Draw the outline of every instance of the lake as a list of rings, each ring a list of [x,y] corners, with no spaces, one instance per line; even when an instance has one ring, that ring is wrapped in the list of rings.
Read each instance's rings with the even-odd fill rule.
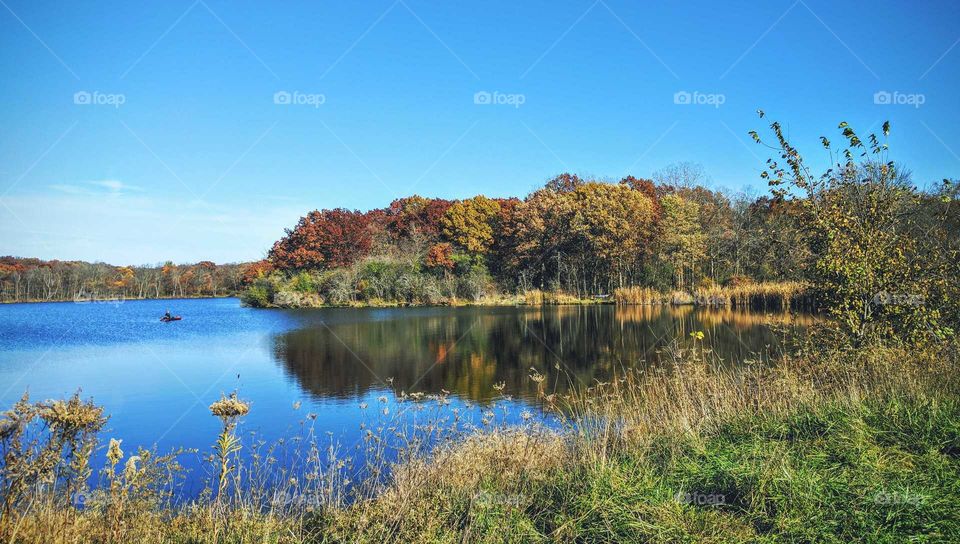
[[[360,440],[361,426],[376,417],[407,417],[397,403],[396,393],[449,394],[449,408],[477,414],[495,409],[499,423],[520,422],[522,414],[542,419],[533,372],[546,376],[545,389],[561,392],[570,384],[592,384],[626,368],[656,364],[676,347],[690,346],[690,332],[704,332],[703,344],[731,366],[764,359],[782,348],[782,333],[770,323],[791,327],[809,324],[811,317],[675,307],[617,306],[584,306],[270,310],[244,308],[236,298],[105,302],[0,305],[0,402],[5,410],[27,390],[33,400],[67,397],[78,390],[104,407],[110,417],[104,437],[123,438],[124,449],[156,444],[162,452],[178,446],[208,451],[220,426],[207,407],[223,393],[235,391],[253,404],[241,427],[269,441],[292,434],[309,414],[316,429],[349,448]],[[167,309],[184,319],[170,324],[158,320]],[[502,383],[502,394],[493,387]]]

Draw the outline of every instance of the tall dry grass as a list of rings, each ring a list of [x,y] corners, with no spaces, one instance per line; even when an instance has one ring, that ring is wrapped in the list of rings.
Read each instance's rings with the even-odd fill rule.
[[[794,308],[813,309],[813,300],[808,286],[799,282],[761,282],[759,283],[739,283],[735,285],[723,286],[716,285],[696,288],[692,293],[676,290],[666,293],[647,287],[634,286],[615,289],[613,296],[614,303],[624,305],[657,305],[662,304],[685,305],[693,304],[701,306],[771,309],[787,309]]]
[[[532,289],[524,292],[522,296],[523,303],[527,305],[558,305],[581,304],[589,304],[599,302],[601,300],[593,299],[583,299],[571,294],[560,291],[544,291],[537,289]]]
[[[732,417],[782,414],[803,405],[813,405],[830,400],[855,400],[892,393],[941,392],[959,391],[956,354],[919,354],[900,348],[874,348],[850,353],[839,349],[826,355],[815,351],[810,355],[785,355],[776,364],[733,367],[723,364],[708,350],[694,342],[693,348],[673,348],[671,363],[652,369],[626,370],[617,378],[576,391],[560,399],[558,409],[580,437],[603,441],[602,447],[590,447],[592,451],[605,452],[622,443],[630,444],[673,433],[693,435],[707,431]]]
[[[57,413],[41,411],[51,403],[31,405],[26,400],[0,420],[5,451],[48,452],[38,467],[3,471],[5,504],[10,503],[0,534],[7,542],[378,542],[443,541],[530,540],[590,541],[619,539],[616,535],[644,535],[657,541],[656,525],[643,525],[648,519],[698,535],[722,535],[727,540],[756,538],[756,527],[730,516],[692,510],[659,496],[654,478],[663,447],[699,452],[732,421],[747,421],[738,432],[756,435],[753,419],[788,418],[803,407],[854,406],[866,399],[911,397],[948,398],[959,395],[956,346],[933,353],[881,347],[855,351],[816,348],[826,343],[815,337],[796,355],[785,356],[777,364],[734,367],[722,364],[694,333],[692,343],[673,347],[668,363],[655,369],[627,369],[608,382],[584,386],[565,395],[556,395],[540,373],[529,376],[540,387],[542,407],[560,419],[561,425],[549,428],[530,423],[514,427],[491,424],[497,417],[494,408],[484,408],[480,425],[464,424],[463,415],[446,409],[446,398],[411,395],[409,409],[425,412],[424,422],[411,429],[377,423],[370,427],[363,444],[367,464],[362,471],[344,470],[349,462],[334,444],[317,440],[308,414],[295,446],[251,446],[262,463],[242,464],[229,437],[246,410],[228,397],[211,406],[214,416],[226,418],[214,457],[208,493],[193,501],[178,504],[171,498],[180,474],[175,455],[161,456],[143,449],[130,456],[119,442],[109,444],[107,470],[81,507],[62,495],[80,484],[67,468],[87,466],[67,454],[71,437],[81,445],[83,433],[57,434],[52,447],[46,434],[27,439],[29,426],[21,425],[33,409],[39,416],[86,427],[102,418],[91,403],[60,404]],[[398,447],[402,452],[395,461],[383,462],[387,449]],[[762,470],[789,471],[792,467],[777,465]],[[8,494],[18,477],[17,494]],[[291,457],[293,465],[276,461]],[[362,482],[348,481],[364,473]],[[786,494],[776,500],[797,500]]]
[[[665,304],[669,302],[668,296],[654,289],[647,287],[632,286],[630,287],[618,288],[614,290],[613,298],[616,304],[627,305],[652,305]]]
[[[800,282],[760,282],[758,283],[745,283],[728,286],[716,286],[696,289],[693,295],[697,304],[708,306],[727,306],[743,308],[786,309],[799,306],[807,306],[811,304],[809,287],[805,284]]]
[[[805,408],[833,405],[854,407],[863,400],[920,396],[949,397],[959,392],[955,358],[880,348],[866,352],[847,353],[842,350],[785,358],[777,365],[730,368],[697,343],[691,348],[675,349],[672,364],[655,370],[628,370],[609,382],[592,385],[563,396],[543,393],[543,403],[565,422],[558,430],[535,427],[477,435],[398,467],[394,481],[382,495],[331,515],[329,530],[339,539],[369,542],[449,540],[482,541],[491,527],[511,527],[502,540],[617,540],[614,534],[640,532],[655,540],[669,540],[652,525],[642,530],[644,519],[675,523],[696,536],[719,530],[718,542],[757,538],[754,529],[728,517],[684,522],[678,501],[656,496],[654,484],[646,481],[657,471],[657,452],[665,448],[707,449],[704,443],[732,421],[788,419]],[[654,486],[625,504],[611,496],[622,491],[605,486]],[[595,512],[600,518],[585,527],[573,526]],[[613,511],[626,518],[627,526],[620,526]],[[632,474],[638,482],[616,480]],[[562,523],[553,523],[565,514],[573,517]],[[598,478],[602,489],[589,491]],[[819,534],[830,535],[830,527],[822,527]],[[525,521],[514,524],[511,517]]]

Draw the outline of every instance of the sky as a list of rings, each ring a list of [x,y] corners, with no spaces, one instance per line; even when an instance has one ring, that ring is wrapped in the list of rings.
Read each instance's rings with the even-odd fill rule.
[[[341,207],[368,210],[410,194],[445,198],[523,196],[564,170],[592,178],[647,177],[676,161],[702,164],[712,187],[759,196],[767,190],[759,175],[770,152],[751,141],[747,133],[779,120],[795,145],[826,167],[819,135],[840,141],[837,125],[842,120],[865,134],[891,121],[891,157],[907,167],[920,187],[958,176],[960,169],[960,3],[953,1],[861,3],[811,0],[643,2],[616,0],[459,2],[411,0],[253,2],[237,0],[50,2],[0,0],[0,254],[132,264],[199,261],[234,262],[261,259],[274,241],[310,209]]]

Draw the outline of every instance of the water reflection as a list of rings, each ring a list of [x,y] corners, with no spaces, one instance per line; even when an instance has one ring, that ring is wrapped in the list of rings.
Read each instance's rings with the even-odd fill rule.
[[[618,369],[655,363],[665,357],[665,349],[678,342],[682,346],[691,343],[689,332],[703,331],[704,345],[730,364],[765,358],[781,350],[783,338],[777,329],[808,326],[814,318],[804,315],[751,313],[726,309],[712,310],[689,307],[613,306],[563,306],[559,307],[475,308],[440,308],[420,310],[380,310],[373,319],[369,313],[346,310],[340,314],[330,313],[302,328],[273,336],[274,356],[305,391],[318,398],[353,398],[385,385],[389,378],[396,390],[431,392],[449,391],[469,400],[483,401],[493,397],[495,383],[506,383],[505,392],[524,398],[536,397],[536,385],[529,378],[531,367],[546,375],[551,388],[565,389],[567,382],[587,384],[606,379]]]

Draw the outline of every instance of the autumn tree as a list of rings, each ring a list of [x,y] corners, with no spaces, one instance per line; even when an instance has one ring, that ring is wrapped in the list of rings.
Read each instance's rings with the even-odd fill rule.
[[[653,180],[644,178],[636,178],[633,176],[626,176],[619,183],[639,192],[648,197],[652,201],[654,212],[654,223],[658,223],[662,215],[662,208],[659,202],[656,186]]]
[[[562,193],[570,192],[581,186],[584,182],[580,177],[574,174],[563,173],[547,181],[544,188],[551,191]]]
[[[369,227],[369,218],[361,212],[338,208],[333,210],[314,211],[301,218],[295,228],[286,230],[286,235],[274,245],[269,254],[270,261],[278,268],[286,270],[298,270],[332,268],[348,266],[367,253],[371,244],[371,233]]]
[[[732,229],[733,212],[729,198],[721,192],[712,190],[700,185],[678,187],[675,192],[687,201],[694,202],[697,206],[697,220],[704,237],[703,274],[715,282],[731,274],[731,269],[728,257],[733,233]],[[702,263],[694,263],[698,266]]]
[[[274,269],[273,263],[266,259],[257,261],[244,265],[241,270],[241,282],[245,285],[251,284],[256,280],[264,277],[270,274]]]
[[[573,213],[572,202],[567,193],[547,188],[543,188],[532,193],[517,207],[509,222],[504,228],[511,243],[510,251],[512,256],[509,260],[520,283],[542,288],[553,282],[559,288],[562,281],[565,257],[575,251],[573,238],[570,225]]]
[[[821,145],[830,154],[834,167],[819,175],[813,174],[799,150],[788,141],[779,123],[774,122],[769,125],[773,142],[767,146],[778,154],[778,159],[771,159],[761,177],[767,179],[776,198],[802,197],[804,223],[809,232],[816,263],[808,273],[808,278],[820,291],[820,298],[837,323],[858,342],[898,340],[912,342],[924,342],[954,335],[957,324],[944,319],[945,315],[955,314],[957,300],[947,294],[956,282],[951,266],[929,242],[947,234],[945,217],[931,222],[916,188],[909,181],[909,175],[887,157],[888,147],[883,141],[890,133],[889,121],[882,124],[882,136],[871,134],[864,139],[845,122],[839,123],[842,145],[835,147],[827,137],[821,137]],[[756,132],[750,132],[756,142],[766,144]]]
[[[519,211],[524,202],[517,198],[508,198],[506,199],[496,199],[499,205],[498,217],[495,222],[494,241],[489,253],[490,270],[495,272],[499,280],[505,285],[512,287],[519,282],[516,273],[519,263],[516,250],[518,241],[517,237],[520,216]]]
[[[129,267],[119,267],[117,270],[117,276],[112,285],[116,288],[120,289],[121,291],[133,283],[134,275],[134,271]]]
[[[229,281],[241,265],[232,264],[220,265],[207,261],[196,264],[175,264],[169,261],[161,266],[116,266],[103,263],[91,263],[79,261],[43,261],[36,258],[0,257],[0,301],[45,300],[73,300],[77,301],[121,298],[140,298],[174,296],[182,296],[187,292],[199,294],[218,294],[237,291],[241,285]]]
[[[570,222],[571,231],[581,243],[580,247],[586,254],[580,256],[583,264],[590,267],[589,271],[584,268],[582,275],[591,279],[595,289],[608,282],[615,273],[617,286],[624,286],[626,272],[646,251],[653,236],[656,213],[653,200],[645,194],[626,185],[591,182],[580,185],[569,194],[572,199],[570,206],[573,212]]]
[[[613,286],[625,284],[637,275],[637,265],[647,251],[654,235],[657,216],[656,202],[643,191],[634,189],[628,183],[616,184],[578,181],[573,187],[554,184],[534,192],[503,220],[501,232],[508,242],[502,246],[506,256],[499,260],[510,265],[519,284],[543,287],[549,286],[582,294],[604,290]]]
[[[432,246],[428,251],[424,263],[428,268],[440,270],[441,269],[452,270],[455,264],[452,258],[453,254],[453,249],[450,243],[439,243]]]
[[[424,198],[418,195],[394,200],[385,211],[387,229],[397,238],[411,235],[415,231],[419,232],[430,238],[437,238],[442,228],[441,223],[447,211],[453,203],[449,200]]]
[[[746,275],[760,281],[803,280],[814,263],[815,257],[812,253],[809,231],[806,227],[805,213],[803,203],[796,199],[782,199],[763,196],[753,201],[742,203],[737,211],[733,230],[736,242],[734,249],[734,274]]]
[[[675,288],[684,289],[695,274],[696,264],[703,256],[705,251],[705,238],[699,223],[699,205],[676,194],[667,194],[662,197],[663,217],[660,244],[663,259],[672,265]]]
[[[450,206],[441,220],[442,232],[444,237],[472,254],[479,255],[486,254],[494,241],[494,228],[500,209],[499,202],[480,195],[469,199],[457,202]]]

